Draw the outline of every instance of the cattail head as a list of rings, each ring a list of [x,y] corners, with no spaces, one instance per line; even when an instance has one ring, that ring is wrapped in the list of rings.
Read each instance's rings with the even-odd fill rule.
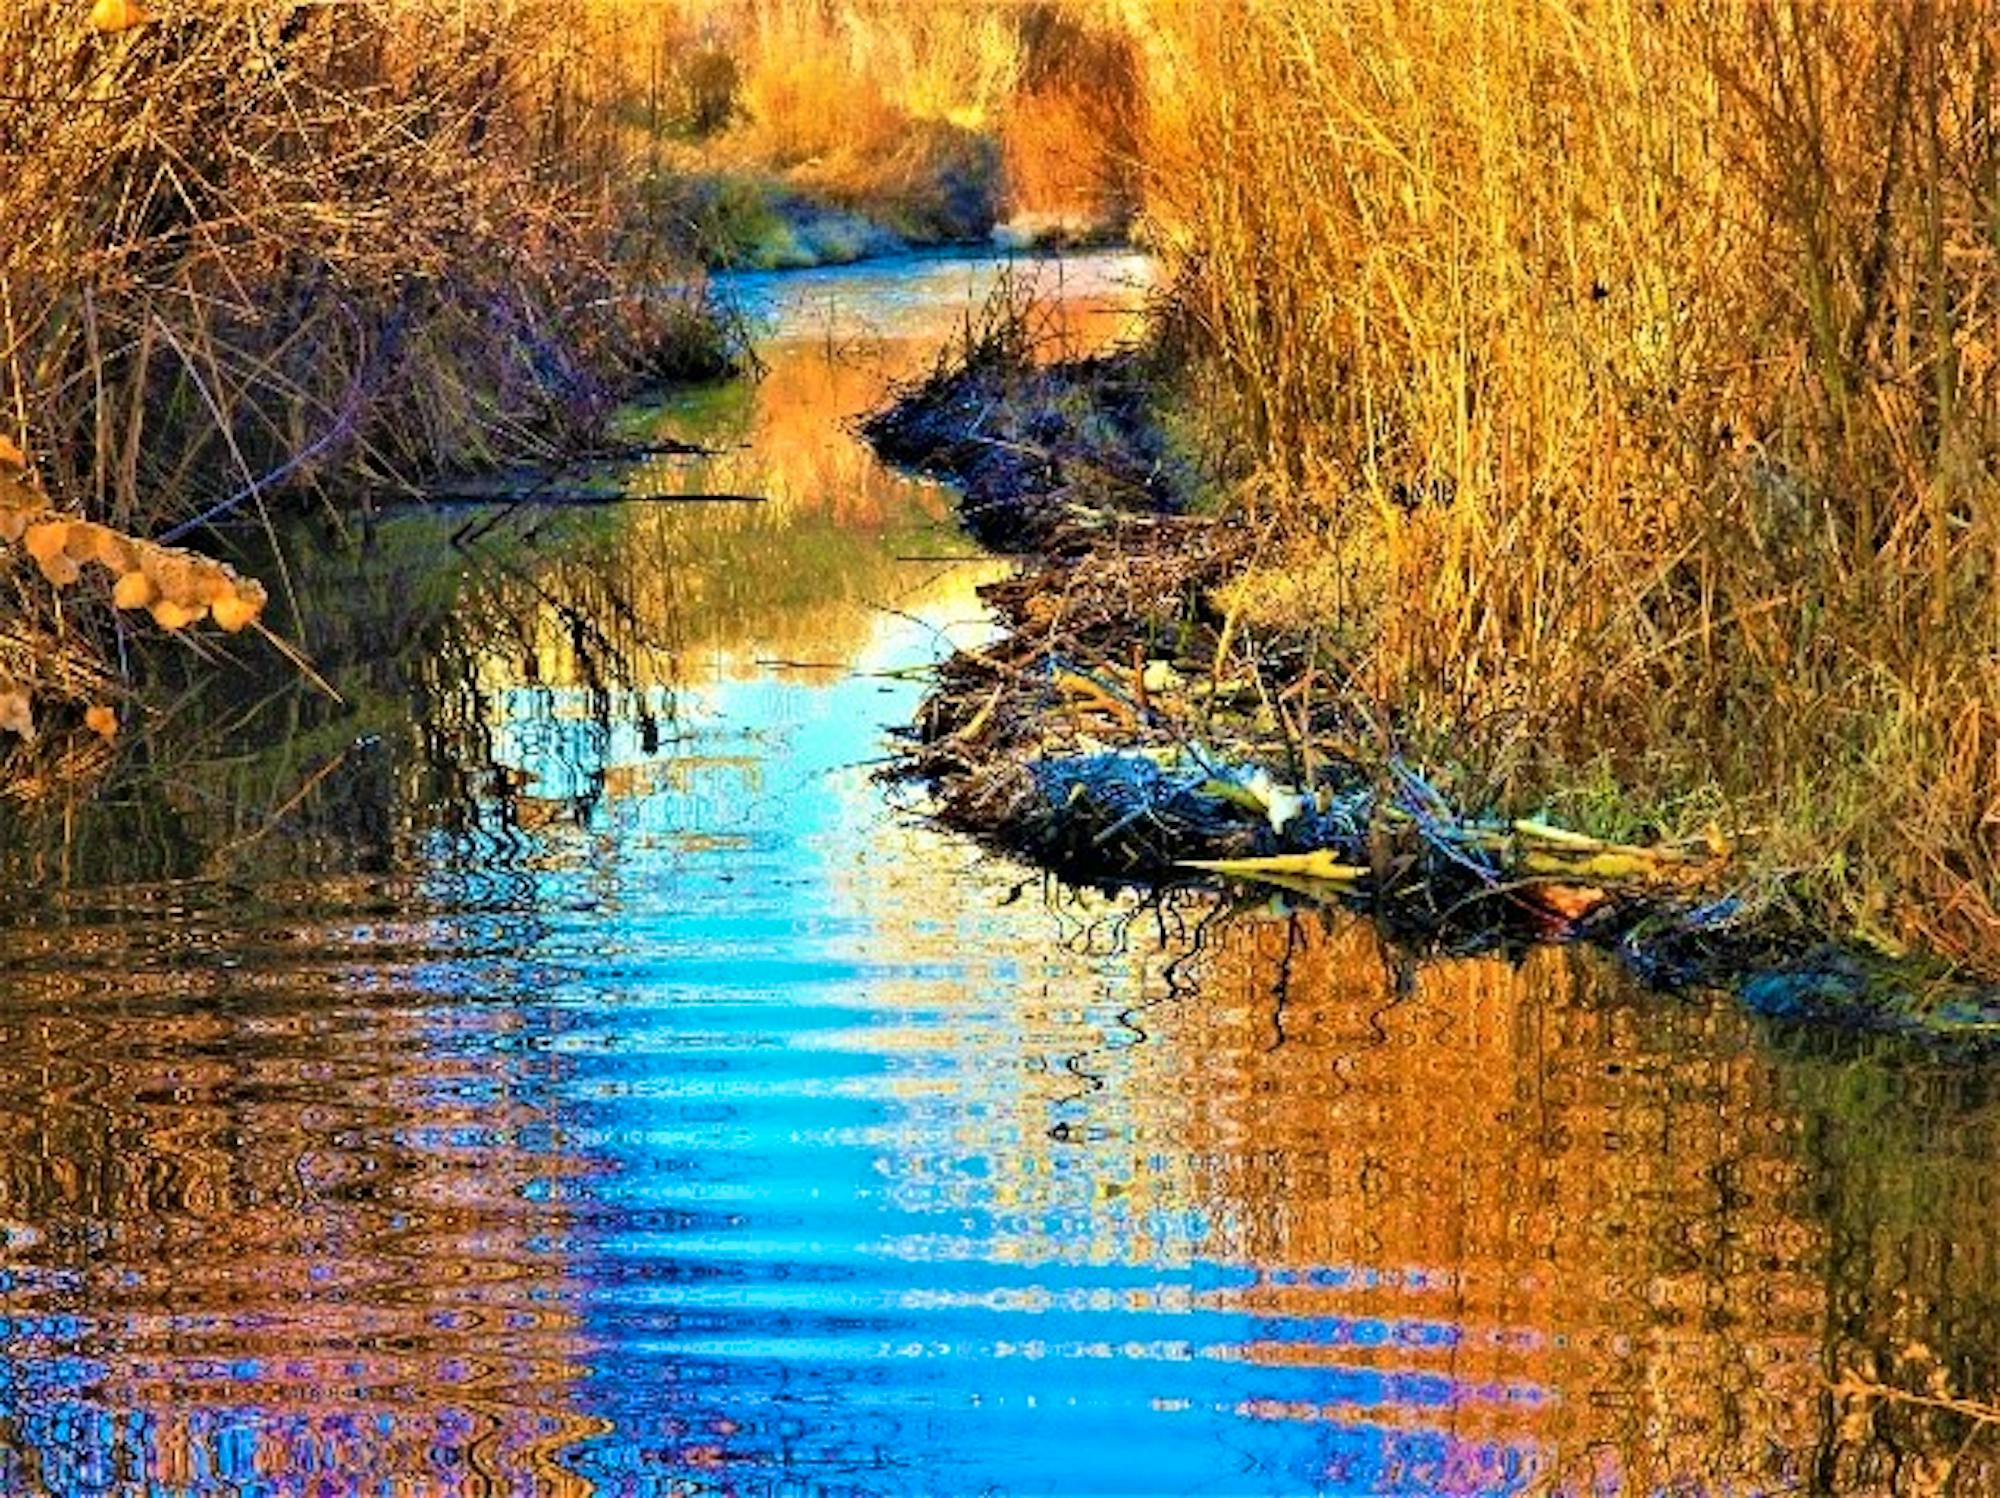
[[[136,0],[95,0],[89,15],[89,23],[94,30],[104,34],[115,34],[149,24],[155,18]]]

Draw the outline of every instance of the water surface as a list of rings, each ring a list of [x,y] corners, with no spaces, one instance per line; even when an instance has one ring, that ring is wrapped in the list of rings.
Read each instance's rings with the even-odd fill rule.
[[[1992,1398],[1998,1384],[1994,1088],[1987,1073],[1903,1045],[1769,1030],[1720,997],[1648,995],[1590,955],[1418,962],[1340,917],[1121,903],[1058,889],[933,830],[870,777],[945,643],[985,629],[974,589],[997,565],[969,555],[941,490],[877,467],[844,424],[929,359],[997,274],[994,263],[935,259],[741,281],[770,372],[631,414],[628,430],[716,447],[620,475],[638,494],[755,493],[761,505],[638,503],[590,512],[406,511],[296,545],[297,630],[346,699],[339,707],[280,667],[196,664],[93,796],[0,815],[0,1489],[10,1493],[1197,1494],[1991,1491],[1992,1428],[1939,1401]],[[1116,336],[1142,264],[1089,256],[1063,270],[1071,339]]]

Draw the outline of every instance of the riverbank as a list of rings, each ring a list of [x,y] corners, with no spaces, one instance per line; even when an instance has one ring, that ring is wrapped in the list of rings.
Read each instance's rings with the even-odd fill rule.
[[[1077,883],[1150,889],[1219,882],[1245,895],[1364,909],[1407,945],[1450,954],[1577,940],[1613,951],[1652,986],[1726,988],[1766,1015],[1985,1047],[2000,1035],[2000,993],[1936,962],[1856,938],[1716,825],[1691,840],[1608,841],[1482,801],[1462,765],[1408,759],[1383,709],[1358,695],[1326,638],[1248,626],[1230,596],[1273,539],[1241,513],[1202,513],[1198,471],[1175,447],[1160,398],[1173,362],[1156,348],[1063,363],[1041,360],[1018,321],[1001,315],[863,428],[884,458],[956,483],[967,529],[986,546],[1021,558],[1018,574],[983,591],[1003,630],[996,641],[946,661],[894,775],[924,782],[942,822]]]
[[[1188,397],[1229,463],[1229,503],[1270,530],[1258,557],[1223,590],[1242,632],[1319,641],[1323,669],[1352,687],[1405,763],[1459,766],[1449,800],[1544,818],[1615,842],[1700,841],[1712,821],[1736,847],[1756,903],[1799,908],[1812,925],[2000,977],[2000,546],[2000,266],[1993,239],[1995,28],[1974,0],[1697,14],[1636,0],[1478,11],[1280,1],[1222,21],[1194,7],[1170,15],[1166,43],[1186,63],[1156,132],[1148,209],[1162,221]]]
[[[0,137],[1,196],[26,229],[0,246],[9,346],[0,367],[5,507],[44,524],[99,526],[133,544],[185,541],[237,562],[232,524],[270,529],[272,505],[364,517],[381,498],[417,495],[441,475],[554,464],[601,445],[611,411],[648,386],[723,376],[745,360],[743,331],[705,292],[708,270],[834,265],[936,245],[1094,243],[1124,236],[1136,210],[1138,59],[1122,21],[1087,7],[1001,4],[930,16],[890,2],[827,7],[714,0],[624,0],[608,5],[516,0],[442,19],[422,0],[275,9],[229,0],[199,12],[34,0],[0,18],[0,88],[15,104]],[[113,594],[127,569],[0,547],[0,785],[26,790],[68,780],[135,709],[130,657],[166,640],[214,649],[205,610],[138,616]],[[280,558],[264,582],[276,606],[260,629],[306,634]]]

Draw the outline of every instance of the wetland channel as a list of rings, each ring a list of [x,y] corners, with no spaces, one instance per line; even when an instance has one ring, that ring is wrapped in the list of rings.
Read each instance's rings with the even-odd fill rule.
[[[0,821],[0,1489],[8,1493],[1197,1494],[1996,1491],[2000,1437],[1938,1396],[1990,1399],[2000,1386],[1996,1075],[1907,1041],[1783,1028],[1720,996],[1650,994],[1598,953],[1414,962],[1342,914],[1226,911],[1192,895],[1158,907],[1062,889],[933,828],[872,777],[942,650],[985,629],[975,587],[1005,571],[959,535],[945,490],[880,466],[849,424],[932,358],[1002,270],[989,258],[940,256],[738,280],[768,372],[629,413],[625,436],[712,447],[619,471],[637,493],[754,493],[762,503],[385,511],[364,532],[300,533],[289,550],[295,631],[345,698],[338,707],[285,667],[184,665],[185,684],[92,798]],[[1113,338],[1132,316],[1144,261],[1094,253],[1044,277],[1079,341]]]

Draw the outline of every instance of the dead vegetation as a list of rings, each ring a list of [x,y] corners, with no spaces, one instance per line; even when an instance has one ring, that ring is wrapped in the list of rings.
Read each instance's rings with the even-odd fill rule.
[[[1732,829],[1712,820],[1687,832],[1628,818],[1625,838],[1593,835],[1493,800],[1488,781],[1449,756],[1416,760],[1398,721],[1339,668],[1336,637],[1252,617],[1239,590],[1286,534],[1283,521],[1187,510],[1202,485],[1163,431],[1161,386],[1174,359],[1162,348],[1049,363],[1021,305],[1002,298],[944,363],[866,425],[885,457],[955,479],[968,525],[988,546],[1022,556],[1022,571],[982,592],[1004,627],[1000,639],[947,660],[894,776],[925,781],[942,820],[1079,883],[1156,887],[1220,879],[1243,891],[1364,908],[1415,947],[1460,952],[1549,940],[1585,940],[1612,948],[1652,983],[1732,985],[1765,1012],[1984,1043],[1998,1023],[1989,993],[1831,926],[1808,893],[1786,887]]]
[[[442,469],[549,453],[592,433],[618,397],[643,380],[726,368],[730,342],[693,290],[670,290],[658,259],[635,254],[610,187],[624,167],[556,4],[517,0],[472,9],[435,0],[363,0],[338,6],[199,0],[114,7],[25,0],[0,17],[0,183],[10,228],[0,248],[0,419],[36,497],[54,507],[26,537],[39,549],[0,546],[12,683],[80,725],[79,679],[99,683],[126,645],[112,606],[131,607],[143,585],[155,624],[167,630],[236,619],[239,597],[182,597],[148,565],[71,577],[75,537],[169,542],[226,519],[256,519],[272,494],[350,496],[403,489]],[[17,749],[12,777],[35,784],[40,774]]]
[[[1244,6],[1156,5],[1167,67],[1153,75],[1150,204],[1179,268],[1177,320],[1214,450],[1236,463],[1238,511],[1271,535],[1216,601],[1239,627],[1297,642],[1297,674],[1267,683],[1365,704],[1382,755],[1453,773],[1459,803],[1556,818],[1620,841],[1692,840],[1715,821],[1744,848],[1746,897],[1878,944],[1929,948],[1989,973],[2000,969],[2000,486],[1992,457],[2000,448],[2000,32],[1982,3],[1505,3],[1474,8],[1261,0]]]
[[[994,233],[1011,242],[1118,238],[1129,232],[1141,202],[1140,139],[1144,114],[1142,27],[1110,0],[952,0],[919,6],[898,0],[613,0],[602,12],[616,19],[623,76],[621,116],[644,145],[656,179],[654,210],[716,262],[773,268],[853,259],[905,242],[982,241]]]

